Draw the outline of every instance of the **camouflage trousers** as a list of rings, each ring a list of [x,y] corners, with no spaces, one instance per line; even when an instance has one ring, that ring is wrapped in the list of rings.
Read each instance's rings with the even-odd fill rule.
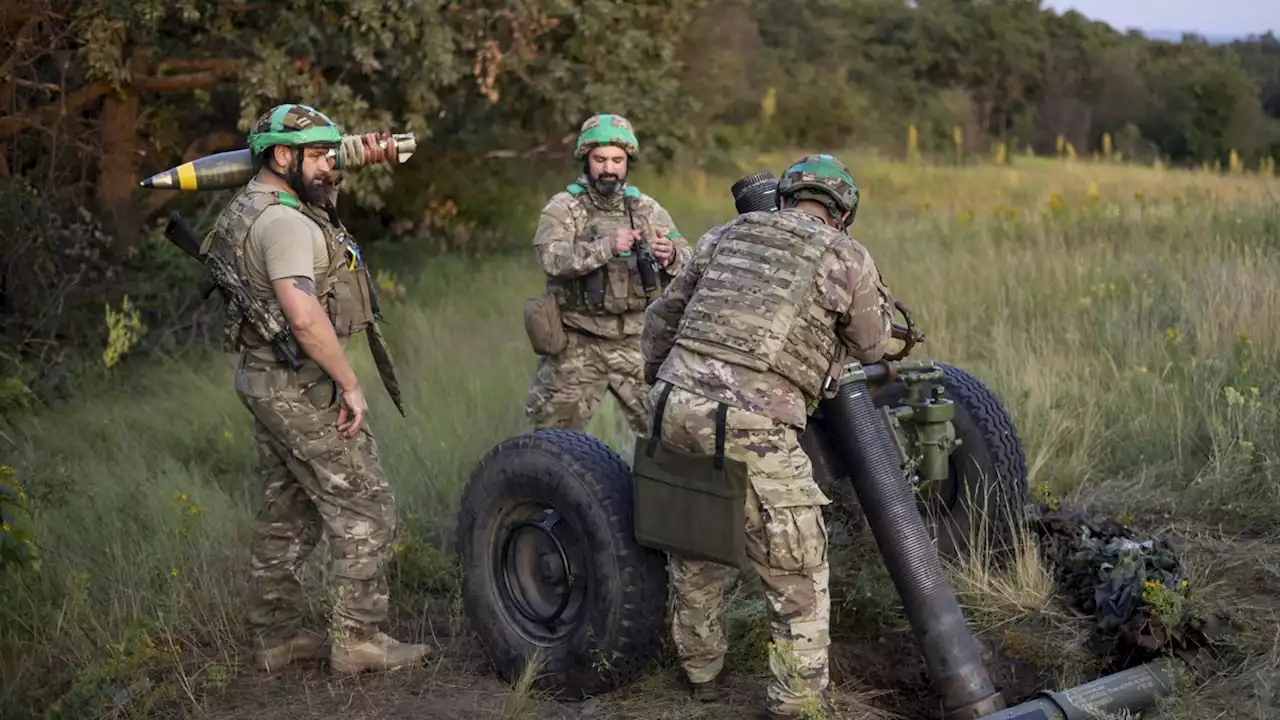
[[[332,566],[333,611],[329,630],[335,636],[358,640],[370,636],[387,617],[389,595],[385,579],[385,565],[392,555],[397,523],[394,497],[381,467],[376,444],[366,424],[354,438],[344,438],[336,429],[339,407],[335,384],[316,369],[315,383],[299,382],[288,369],[255,366],[254,361],[243,361],[236,373],[236,393],[253,415],[261,489],[261,507],[255,519],[251,547],[251,594],[247,618],[256,637],[266,640],[281,639],[295,633],[302,618],[304,595],[298,572],[323,536],[329,541]]]
[[[763,583],[771,625],[772,642],[768,665],[772,676],[767,691],[768,708],[780,713],[818,712],[829,680],[828,654],[830,609],[828,539],[821,507],[830,502],[813,479],[811,461],[799,444],[796,430],[765,416],[730,407],[726,415],[725,457],[744,461],[748,467],[749,486],[746,503],[746,555]],[[728,647],[723,624],[724,597],[737,578],[737,569],[705,561],[689,560],[668,553],[668,571],[672,587],[670,627],[678,656],[691,683],[710,682],[721,672]],[[667,399],[661,431],[664,444],[703,454],[714,454],[716,402],[675,386]],[[666,383],[660,380],[650,391],[649,404],[654,408]]]
[[[526,416],[536,429],[557,428],[584,429],[594,415],[606,391],[610,391],[618,402],[629,425],[635,432],[643,432],[646,427],[645,393],[648,387],[643,378],[643,361],[640,354],[638,338],[606,339],[583,334],[566,328],[569,341],[565,349],[555,356],[541,358],[526,400]]]

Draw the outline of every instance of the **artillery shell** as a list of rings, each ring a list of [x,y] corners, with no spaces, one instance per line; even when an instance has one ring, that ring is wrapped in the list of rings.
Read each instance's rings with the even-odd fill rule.
[[[256,171],[249,150],[244,148],[202,157],[156,174],[141,181],[140,186],[145,188],[190,191],[220,190],[242,186],[252,178]],[[358,135],[343,136],[343,142],[337,150],[336,166],[340,169],[348,170],[365,165],[361,141]],[[416,150],[416,138],[413,133],[393,134],[391,140],[395,146],[397,163],[405,163]]]

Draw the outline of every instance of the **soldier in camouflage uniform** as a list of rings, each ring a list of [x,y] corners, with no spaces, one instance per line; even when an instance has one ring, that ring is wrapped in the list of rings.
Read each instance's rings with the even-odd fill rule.
[[[763,580],[773,626],[766,717],[816,716],[827,703],[829,602],[827,538],[821,506],[830,502],[813,479],[811,463],[798,441],[828,376],[837,376],[847,356],[869,363],[883,356],[891,336],[891,299],[867,250],[844,232],[855,218],[859,195],[854,179],[836,158],[822,154],[804,158],[786,170],[778,184],[779,212],[749,212],[704,234],[687,269],[646,312],[642,343],[651,404],[663,424],[653,431],[672,447],[709,456],[714,450],[717,408],[725,404],[725,457],[747,463],[746,556]],[[715,699],[727,646],[721,619],[724,595],[737,574],[732,567],[670,555],[668,569],[673,587],[672,634],[696,698]]]
[[[546,317],[542,331],[549,339],[530,331],[534,349],[542,356],[526,402],[526,414],[536,428],[584,428],[593,416],[606,389],[614,394],[633,430],[644,430],[646,392],[638,343],[645,308],[686,263],[692,252],[666,209],[626,180],[640,147],[629,122],[621,116],[607,114],[590,117],[581,127],[574,158],[583,160],[583,172],[577,181],[551,198],[542,211],[533,242],[541,268],[547,276]],[[639,263],[656,260],[656,286],[646,293]],[[646,241],[651,251],[651,260],[642,251]]]
[[[258,669],[274,669],[300,659],[329,658],[331,669],[344,673],[393,668],[421,661],[427,647],[402,643],[378,630],[387,617],[388,597],[384,566],[391,557],[397,521],[395,503],[369,426],[364,392],[344,352],[350,336],[365,330],[374,354],[389,359],[377,324],[376,295],[358,249],[333,209],[337,188],[327,183],[341,137],[339,128],[320,112],[302,105],[283,104],[264,115],[249,136],[250,149],[260,166],[256,176],[231,199],[205,242],[205,250],[226,257],[255,302],[292,333],[293,352],[302,364],[296,371],[280,360],[247,315],[229,311],[226,338],[227,350],[240,352],[234,380],[237,394],[253,417],[263,501],[254,526],[251,554],[252,593],[248,615],[255,645],[254,660]],[[335,600],[328,634],[312,633],[300,627],[304,597],[298,574],[323,533],[330,542]],[[377,363],[393,396],[398,393],[393,368]],[[366,153],[381,153],[376,133],[364,135]]]

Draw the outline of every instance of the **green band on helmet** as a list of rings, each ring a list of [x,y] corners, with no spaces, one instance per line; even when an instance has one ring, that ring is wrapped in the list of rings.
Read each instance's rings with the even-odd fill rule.
[[[620,145],[630,153],[639,152],[639,143],[637,137],[624,121],[615,122],[615,116],[611,114],[603,114],[596,117],[598,124],[583,131],[579,134],[575,151],[581,151],[585,146],[596,145]]]
[[[300,131],[286,132],[272,132],[252,134],[249,139],[251,155],[257,155],[269,146],[280,145],[291,147],[316,144],[339,144],[342,138],[340,130],[333,126],[317,126]]]
[[[638,146],[638,143],[634,134],[626,130],[608,126],[597,126],[582,134],[579,139],[579,146],[590,144],[605,145],[617,142]]]
[[[269,127],[271,132],[281,132],[284,128],[284,120],[289,111],[294,107],[290,104],[283,104],[276,107],[271,116]]]
[[[296,103],[283,103],[274,107],[265,115],[261,117],[249,135],[250,152],[256,157],[271,146],[278,145],[293,147],[308,145],[339,145],[342,139],[341,130],[329,117],[309,106]]]
[[[785,175],[796,172],[803,173],[811,173],[817,178],[842,180],[852,185],[857,184],[851,175],[831,162],[815,161],[805,161],[794,165],[786,170]]]
[[[784,171],[777,185],[777,195],[780,208],[783,198],[789,197],[799,199],[815,200],[825,205],[833,218],[840,218],[841,229],[846,228],[852,223],[858,208],[860,194],[856,182],[843,163],[830,154],[816,154],[802,158]]]

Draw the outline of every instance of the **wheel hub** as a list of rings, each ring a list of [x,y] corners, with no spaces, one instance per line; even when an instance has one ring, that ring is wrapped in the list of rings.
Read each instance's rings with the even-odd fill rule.
[[[512,623],[532,640],[547,642],[563,637],[576,623],[583,600],[585,580],[575,569],[577,565],[573,530],[560,514],[549,508],[539,508],[535,510],[526,509],[505,525],[505,535],[498,546],[495,560],[500,592],[505,606],[513,611],[509,616]]]
[[[561,584],[568,578],[568,570],[561,554],[557,553],[543,552],[539,559],[540,578],[548,584]]]

